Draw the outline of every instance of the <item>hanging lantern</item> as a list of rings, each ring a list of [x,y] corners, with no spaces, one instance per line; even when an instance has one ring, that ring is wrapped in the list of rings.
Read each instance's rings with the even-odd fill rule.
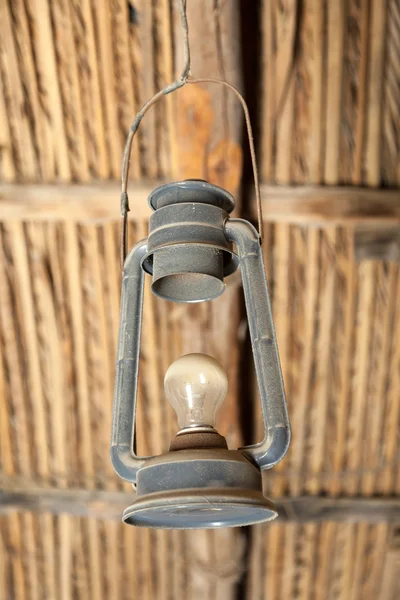
[[[148,238],[137,243],[130,251],[124,263],[111,448],[111,460],[117,474],[136,488],[136,500],[123,512],[123,521],[132,525],[167,528],[209,528],[255,524],[273,519],[277,516],[275,505],[263,496],[261,472],[277,464],[285,455],[291,439],[284,389],[258,232],[248,221],[229,217],[234,207],[233,197],[223,189],[200,180],[190,180],[164,185],[153,191],[148,200],[153,212],[150,218]],[[228,383],[225,373],[215,359],[202,354],[191,354],[181,357],[170,366],[165,376],[165,394],[176,412],[180,428],[166,453],[153,457],[139,457],[135,451],[135,420],[139,363],[144,279],[146,273],[152,276],[152,293],[169,301],[190,303],[213,300],[224,292],[225,279],[240,266],[249,328],[255,364],[264,425],[264,438],[261,443],[233,450],[228,449],[225,438],[215,430],[215,415],[226,394]]]

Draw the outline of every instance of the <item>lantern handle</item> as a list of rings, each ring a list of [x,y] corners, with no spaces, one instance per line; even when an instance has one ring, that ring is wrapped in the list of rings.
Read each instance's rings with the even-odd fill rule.
[[[128,182],[130,158],[131,150],[134,137],[146,112],[164,96],[179,89],[187,84],[193,84],[212,83],[224,86],[233,92],[238,99],[243,109],[245,120],[249,144],[253,174],[255,194],[257,209],[258,231],[258,242],[261,246],[263,237],[263,221],[261,195],[254,140],[249,110],[244,98],[237,88],[225,81],[214,78],[192,78],[186,73],[181,79],[174,82],[158,92],[144,104],[136,116],[131,125],[127,136],[123,156],[121,172],[121,189],[120,206],[121,216],[120,239],[120,256],[121,268],[123,268],[127,249],[127,226],[129,207],[128,190]]]
[[[135,452],[135,426],[138,380],[144,287],[144,272],[141,266],[143,259],[147,252],[147,238],[136,244],[129,253],[124,264],[122,283],[119,333],[113,408],[113,416],[110,455],[112,464],[117,474],[122,478],[132,483],[136,483],[136,473],[150,457],[138,457]]]
[[[236,244],[239,256],[248,322],[258,384],[264,425],[264,438],[261,443],[241,448],[262,470],[269,469],[278,463],[285,455],[289,447],[291,434],[280,362],[264,265],[262,250],[259,244],[258,234],[256,230],[248,221],[230,218],[226,220],[224,228],[226,237],[232,242]]]

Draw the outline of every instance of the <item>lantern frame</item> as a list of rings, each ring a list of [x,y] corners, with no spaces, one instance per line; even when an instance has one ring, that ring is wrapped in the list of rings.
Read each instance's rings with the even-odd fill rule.
[[[264,426],[263,442],[243,447],[237,450],[263,471],[276,465],[286,454],[290,441],[290,428],[283,382],[261,247],[258,232],[247,220],[230,218],[226,207],[219,207],[224,217],[207,230],[202,222],[191,223],[192,236],[189,240],[180,239],[176,245],[185,256],[190,256],[194,246],[193,231],[200,233],[194,241],[199,242],[203,234],[202,243],[209,248],[221,249],[221,244],[203,233],[210,230],[211,236],[222,236],[227,244],[223,251],[231,252],[234,264],[240,264],[247,316],[255,366]],[[137,456],[135,449],[135,427],[137,395],[145,272],[149,270],[150,243],[152,233],[150,220],[150,236],[136,244],[129,253],[124,264],[122,284],[121,309],[113,412],[111,447],[111,460],[116,473],[124,479],[136,485],[138,471],[146,466],[154,457]],[[190,184],[214,194],[214,206],[220,205],[221,193],[230,196],[226,191],[205,182],[193,181],[163,185],[170,196],[174,188],[182,193]],[[183,203],[171,202],[177,208],[190,204],[194,213],[205,204],[194,195],[191,201],[186,198]],[[172,247],[170,241],[158,244],[156,250]],[[238,261],[234,252],[228,247],[234,243],[238,254]],[[153,205],[154,215],[161,209]],[[179,225],[175,225],[175,235]]]

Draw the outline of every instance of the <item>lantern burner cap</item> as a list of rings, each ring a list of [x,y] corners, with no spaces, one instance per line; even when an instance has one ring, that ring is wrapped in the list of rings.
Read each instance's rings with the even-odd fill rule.
[[[154,211],[172,204],[186,203],[190,202],[214,205],[222,209],[227,213],[231,213],[235,206],[234,198],[229,192],[220,187],[199,179],[190,179],[182,181],[168,183],[160,186],[153,190],[149,196],[148,201],[149,205]]]
[[[144,270],[153,276],[152,291],[156,295],[170,301],[190,303],[211,300],[221,295],[225,288],[224,278],[236,270],[239,262],[225,234],[224,225],[234,207],[234,200],[230,193],[219,187],[200,180],[187,180],[163,185],[154,190],[149,197],[149,204],[154,210],[149,223],[148,251],[142,263]]]

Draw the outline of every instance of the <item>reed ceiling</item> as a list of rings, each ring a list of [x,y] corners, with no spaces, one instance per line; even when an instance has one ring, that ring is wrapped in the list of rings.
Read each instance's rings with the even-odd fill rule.
[[[397,190],[400,183],[399,138],[400,94],[400,0],[295,0],[248,2],[187,0],[193,75],[223,77],[244,91],[253,117],[262,183],[271,185],[330,186],[339,194],[344,184],[361,190],[355,214],[362,224],[281,222],[265,213],[264,249],[294,439],[285,461],[265,475],[265,492],[271,497],[339,497],[368,499],[378,495],[392,498],[400,496],[400,263],[363,238],[360,256],[357,233],[374,231],[374,216],[390,220],[389,247],[396,248],[400,220],[385,213],[386,188]],[[174,0],[32,0],[0,1],[0,489],[131,490],[113,474],[108,455],[119,304],[118,188],[101,220],[96,212],[96,187],[119,178],[123,144],[131,122],[141,103],[178,74],[182,65],[180,28]],[[113,520],[33,512],[20,508],[0,513],[0,597],[5,600],[134,599],[261,599],[395,600],[398,540],[392,524],[360,518],[353,522],[292,522],[213,532],[163,532],[129,528]],[[160,301],[146,289],[142,346],[138,422],[139,448],[144,454],[165,451],[177,425],[164,397],[162,379],[169,364],[184,352],[211,353],[227,370],[231,389],[219,416],[220,429],[232,447],[262,436],[239,276],[233,275],[222,298],[199,306],[182,306]],[[130,175],[130,242],[146,237],[146,221],[134,201],[159,181],[200,176],[227,188],[237,196],[238,214],[254,214],[249,165],[241,115],[235,101],[215,86],[187,86],[165,99],[146,115],[133,147]],[[77,201],[91,205],[88,218],[70,216],[68,206],[51,219],[40,217],[44,204],[35,200],[35,188],[56,195],[60,185],[76,184]],[[382,190],[365,223],[362,201],[366,187]],[[19,203],[22,186],[28,190],[18,216],[7,211],[13,189]],[[23,207],[29,204],[39,217],[26,219]]]

